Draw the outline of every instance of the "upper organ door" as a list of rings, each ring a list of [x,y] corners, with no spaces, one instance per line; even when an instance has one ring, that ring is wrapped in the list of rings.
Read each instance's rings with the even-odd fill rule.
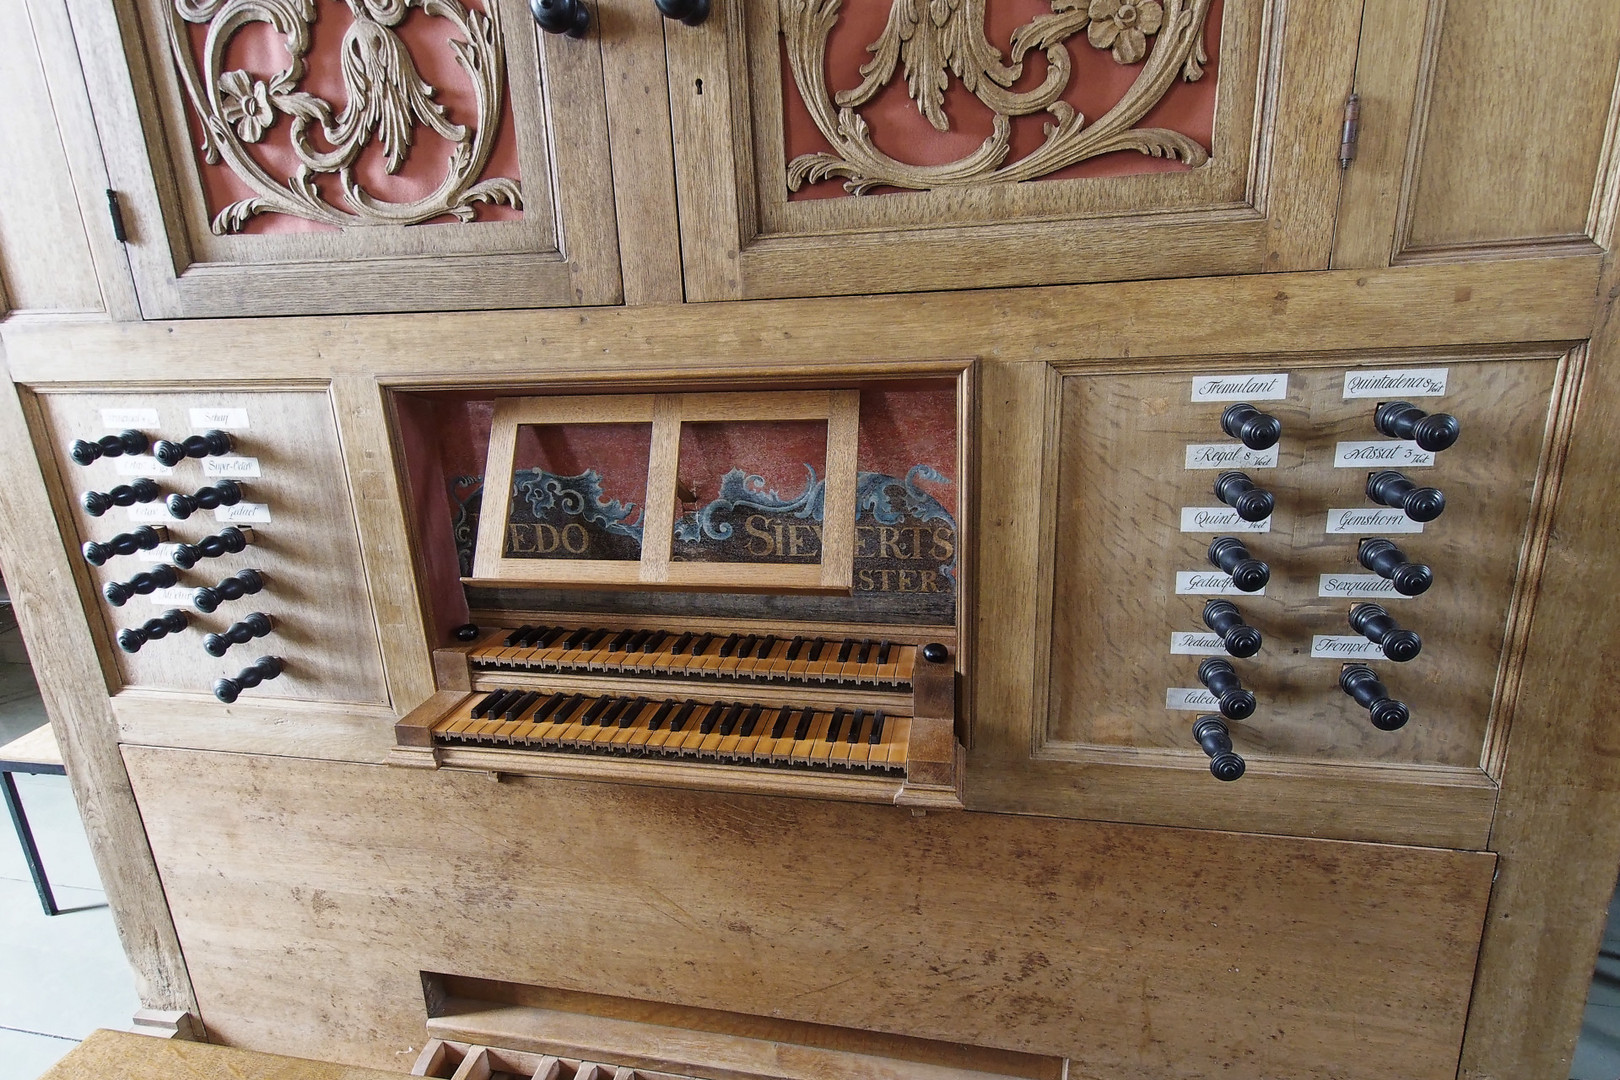
[[[1328,264],[1339,183],[1338,150],[1344,107],[1354,73],[1361,0],[916,0],[715,0],[714,12],[702,27],[667,27],[682,239],[688,299],[707,299],[923,290],[1320,268]]]
[[[523,0],[119,0],[111,5],[73,2],[73,16],[114,184],[123,203],[129,254],[144,315],[163,317],[487,308],[618,303],[621,293],[609,168],[599,40],[594,28],[582,40],[540,33]],[[127,69],[109,63],[122,52]]]

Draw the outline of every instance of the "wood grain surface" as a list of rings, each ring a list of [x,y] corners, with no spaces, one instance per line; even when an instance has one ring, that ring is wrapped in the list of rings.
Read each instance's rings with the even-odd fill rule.
[[[1495,859],[1490,855],[965,814],[913,816],[906,810],[524,780],[494,784],[477,776],[132,747],[125,750],[211,1034],[230,1044],[386,1067],[421,1042],[425,970],[1071,1057],[1073,1075],[1224,1077],[1235,1062],[1251,1077],[1452,1077],[1480,922]]]

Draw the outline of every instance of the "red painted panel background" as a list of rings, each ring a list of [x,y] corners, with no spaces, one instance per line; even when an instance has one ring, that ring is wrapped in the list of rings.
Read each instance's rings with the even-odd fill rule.
[[[909,98],[902,64],[897,66],[894,79],[858,111],[868,124],[876,147],[898,160],[921,165],[945,164],[971,154],[991,135],[994,113],[952,76],[946,91],[944,108],[951,127],[945,133],[935,130]],[[1202,78],[1193,84],[1178,80],[1138,126],[1167,128],[1188,135],[1210,149],[1214,121],[1223,0],[1214,0],[1207,20],[1207,49],[1210,59]],[[1120,100],[1141,71],[1142,64],[1118,65],[1108,50],[1093,49],[1083,31],[1064,42],[1073,62],[1070,83],[1061,97],[1091,122]],[[846,0],[826,46],[828,87],[835,94],[861,84],[860,66],[872,58],[866,47],[880,38],[889,14],[890,0]],[[832,150],[806,109],[788,63],[784,44],[781,57],[787,160],[803,154]],[[1057,179],[1187,171],[1184,163],[1127,150],[1086,160],[1041,178]],[[1051,4],[1042,0],[989,0],[986,20],[988,40],[1008,59],[1012,32],[1036,16],[1053,12]],[[1043,125],[1051,121],[1047,113],[1012,118],[1009,163],[1030,155],[1044,140]],[[1025,57],[1023,74],[1011,89],[1020,93],[1040,85],[1050,67],[1043,52],[1033,51]],[[790,200],[847,197],[841,178],[803,186]],[[894,192],[895,188],[875,188],[873,193]],[[1149,55],[1159,39],[1149,37]]]
[[[394,30],[407,47],[423,81],[436,88],[432,99],[445,106],[449,121],[475,130],[478,115],[473,84],[447,44],[457,33],[450,22],[413,9]],[[375,140],[362,153],[353,171],[360,187],[380,199],[402,203],[429,195],[444,179],[452,143],[420,123],[414,125],[411,150],[398,174],[386,172],[386,156]],[[297,88],[325,99],[340,116],[347,99],[340,63],[341,44],[353,17],[340,0],[315,0],[317,11],[306,73]],[[264,82],[286,68],[290,60],[284,39],[268,23],[252,22],[239,29],[226,47],[223,71],[244,70]],[[210,219],[231,202],[253,196],[254,191],[223,163],[208,165],[201,153],[202,127],[188,100],[185,109]],[[290,119],[278,112],[259,142],[246,144],[251,157],[274,178],[292,177],[300,163],[290,144]],[[521,180],[517,143],[508,87],[498,135],[482,178],[505,177]],[[336,232],[334,227],[285,214],[269,213],[254,216],[243,226],[242,233]],[[343,197],[337,174],[320,174],[315,181],[324,199],[340,210],[352,209]],[[474,204],[478,222],[521,218],[523,212],[505,205]],[[208,26],[187,23],[195,66],[202,73]],[[310,141],[320,151],[330,150],[316,127]],[[468,9],[486,11],[485,0],[461,0]],[[435,221],[458,223],[447,215]]]

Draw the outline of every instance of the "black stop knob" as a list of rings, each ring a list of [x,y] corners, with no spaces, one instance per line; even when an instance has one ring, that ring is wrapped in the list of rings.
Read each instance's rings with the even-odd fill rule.
[[[221,506],[232,506],[240,502],[244,496],[243,486],[234,479],[223,479],[214,484],[203,487],[190,495],[175,493],[168,496],[165,506],[172,517],[183,520],[188,518],[198,509],[211,510]]]
[[[1230,782],[1243,777],[1246,767],[1244,759],[1235,753],[1227,726],[1219,716],[1207,715],[1198,718],[1193,728],[1194,739],[1211,759],[1210,772],[1218,780]]]
[[[1249,403],[1237,403],[1225,408],[1221,418],[1221,428],[1228,436],[1238,439],[1251,450],[1264,450],[1275,446],[1279,441],[1282,429],[1281,423],[1275,416],[1260,411]]]
[[[590,15],[582,0],[530,0],[531,13],[542,30],[552,34],[564,34],[575,39],[584,37],[589,27]]]
[[[186,629],[189,624],[189,617],[185,611],[175,608],[166,611],[159,617],[149,620],[140,626],[127,628],[120,631],[117,638],[119,645],[126,653],[137,653],[146,642],[163,638],[172,633],[177,633]]]
[[[1274,507],[1274,498],[1272,494],[1256,487],[1248,475],[1239,471],[1224,471],[1218,475],[1214,485],[1214,493],[1222,502],[1236,510],[1242,520],[1250,522],[1262,521],[1272,514]]]
[[[922,646],[921,653],[923,659],[932,663],[945,663],[949,658],[949,650],[945,644],[938,642],[931,642]]]
[[[178,544],[172,557],[175,564],[184,569],[189,569],[204,558],[216,558],[225,554],[242,552],[251,540],[251,528],[229,526],[218,533],[208,536],[193,544]]]
[[[1428,589],[1433,581],[1432,570],[1427,565],[1412,563],[1394,543],[1384,538],[1373,538],[1362,541],[1358,550],[1358,559],[1362,566],[1391,581],[1399,594],[1410,597],[1420,595]]]
[[[667,18],[680,21],[689,26],[698,26],[706,20],[710,12],[711,0],[655,0],[656,8]]]
[[[481,630],[476,623],[467,623],[456,627],[451,631],[452,639],[463,642],[469,642],[477,639]]]
[[[1439,489],[1428,487],[1419,487],[1400,472],[1393,470],[1383,470],[1369,474],[1366,489],[1367,496],[1375,502],[1390,507],[1402,509],[1411,520],[1419,522],[1432,521],[1441,515],[1446,505],[1445,497]]]
[[[152,550],[167,539],[167,527],[142,526],[130,532],[120,534],[105,542],[86,542],[83,546],[84,557],[91,565],[100,566],[116,555],[130,555],[139,550]]]
[[[1409,710],[1404,703],[1390,698],[1386,688],[1371,668],[1360,664],[1347,664],[1342,668],[1339,683],[1341,689],[1369,712],[1372,723],[1380,730],[1391,731],[1399,729],[1406,724],[1409,718]]]
[[[263,587],[262,572],[256,569],[245,569],[221,580],[216,586],[199,588],[193,593],[192,602],[194,607],[203,613],[213,612],[224,602],[238,599],[244,596],[258,593]]]
[[[117,486],[106,492],[86,491],[81,495],[81,503],[86,513],[93,517],[101,516],[114,506],[128,506],[138,503],[148,503],[160,497],[161,491],[155,482],[148,478],[139,478],[129,484]]]
[[[160,588],[168,588],[178,584],[178,576],[174,567],[168,564],[162,564],[149,571],[137,574],[125,582],[108,582],[103,589],[103,595],[112,606],[121,607],[135,595],[147,595]]]
[[[203,643],[205,651],[216,657],[223,656],[234,644],[242,644],[270,633],[274,628],[274,620],[268,615],[262,612],[253,612],[220,633],[211,633],[206,636]]]
[[[1236,606],[1229,601],[1213,599],[1206,603],[1203,612],[1203,619],[1207,627],[1221,636],[1225,648],[1229,655],[1240,658],[1246,658],[1255,655],[1262,646],[1263,640],[1260,631],[1246,624]]]
[[[230,435],[225,431],[214,429],[199,435],[190,436],[179,443],[161,439],[153,449],[154,456],[163,465],[173,467],[186,458],[200,458],[230,453],[234,444]]]
[[[1264,562],[1254,559],[1240,540],[1229,535],[1214,538],[1206,554],[1210,563],[1230,575],[1236,587],[1242,592],[1256,592],[1265,587],[1269,580],[1269,567]]]
[[[1442,451],[1454,445],[1460,434],[1460,424],[1456,418],[1448,414],[1427,414],[1409,402],[1396,401],[1379,404],[1375,410],[1374,422],[1377,430],[1387,437],[1415,441],[1421,449],[1431,452]]]
[[[1415,632],[1401,628],[1385,608],[1375,603],[1362,603],[1353,607],[1349,614],[1349,624],[1355,631],[1381,647],[1386,657],[1392,661],[1403,662],[1410,661],[1419,655],[1422,645],[1420,636]]]
[[[1200,663],[1197,674],[1200,682],[1217,698],[1222,714],[1232,720],[1242,720],[1253,714],[1256,706],[1256,700],[1253,694],[1242,687],[1236,671],[1228,661],[1217,657],[1210,657]]]
[[[226,704],[233,703],[239,696],[242,690],[258,686],[264,681],[278,677],[284,671],[285,665],[281,658],[272,656],[262,656],[253,663],[243,669],[234,677],[226,677],[216,680],[213,689],[216,698]]]
[[[70,448],[70,455],[75,462],[86,467],[101,457],[114,458],[125,455],[138,455],[144,453],[150,445],[148,438],[143,432],[130,429],[92,441],[76,440]]]

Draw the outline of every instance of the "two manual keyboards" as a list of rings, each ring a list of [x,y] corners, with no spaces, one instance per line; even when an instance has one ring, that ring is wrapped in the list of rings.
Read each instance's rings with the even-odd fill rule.
[[[487,631],[468,644],[434,654],[441,690],[396,724],[395,763],[527,775],[732,789],[936,807],[959,807],[963,750],[956,737],[955,648],[911,629],[863,627],[861,634],[830,633],[824,628],[600,626],[558,621]]]

